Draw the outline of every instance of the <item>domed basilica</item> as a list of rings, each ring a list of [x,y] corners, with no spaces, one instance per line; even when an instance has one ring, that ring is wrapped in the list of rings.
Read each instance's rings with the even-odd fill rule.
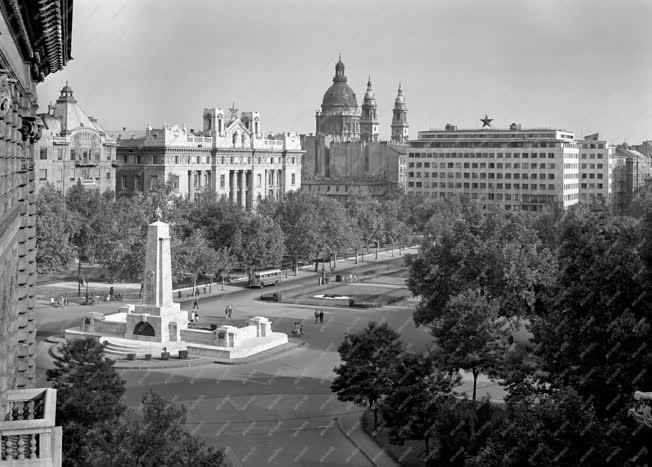
[[[367,83],[367,88],[360,111],[355,93],[347,83],[345,68],[340,56],[335,68],[333,83],[324,94],[321,110],[316,113],[316,134],[331,137],[334,141],[355,142],[378,142],[378,135],[377,107],[370,77]],[[400,84],[393,112],[392,127],[392,141],[401,144],[406,143],[408,134],[407,111],[402,91]]]

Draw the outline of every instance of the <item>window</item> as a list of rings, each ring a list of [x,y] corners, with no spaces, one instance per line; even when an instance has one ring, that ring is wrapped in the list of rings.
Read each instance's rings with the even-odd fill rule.
[[[157,188],[158,184],[158,175],[151,175],[150,178],[150,188],[153,190]]]
[[[47,179],[47,169],[40,169],[39,172],[39,181],[46,181]]]
[[[110,180],[111,178],[111,174],[110,172],[106,172],[106,180]]]
[[[291,185],[294,186],[296,182],[296,176],[293,172],[291,175]]]
[[[221,174],[220,177],[220,188],[225,188],[225,174]],[[259,180],[260,180],[260,174],[258,174]],[[260,185],[260,181],[259,182],[259,187]]]
[[[174,163],[177,164],[179,163],[179,156],[174,156]]]
[[[126,189],[127,187],[127,177],[126,175],[122,175],[121,178],[121,187],[122,189]],[[127,157],[126,155],[125,158]]]
[[[56,148],[57,156],[57,160],[63,160],[64,150],[64,148],[62,147],[58,147]]]
[[[47,152],[48,152],[46,147],[42,147],[41,149],[40,147],[40,160],[47,160]]]

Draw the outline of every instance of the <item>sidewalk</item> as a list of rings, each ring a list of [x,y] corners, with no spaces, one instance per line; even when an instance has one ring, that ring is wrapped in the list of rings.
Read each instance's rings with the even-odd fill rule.
[[[361,418],[359,412],[354,412],[349,414],[341,415],[335,418],[337,426],[344,435],[375,465],[381,467],[397,467],[400,465],[364,431],[361,425]]]

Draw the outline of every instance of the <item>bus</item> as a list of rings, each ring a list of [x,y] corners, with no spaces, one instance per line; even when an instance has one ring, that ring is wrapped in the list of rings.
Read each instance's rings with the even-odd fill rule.
[[[249,281],[249,286],[262,288],[269,285],[276,285],[280,282],[281,278],[281,269],[268,269],[270,270],[255,271]]]

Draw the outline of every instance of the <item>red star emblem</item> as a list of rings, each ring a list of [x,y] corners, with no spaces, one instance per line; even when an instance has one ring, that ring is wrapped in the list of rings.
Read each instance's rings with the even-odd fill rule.
[[[493,119],[488,118],[487,114],[486,116],[485,114],[485,118],[479,120],[483,123],[483,124],[482,128],[486,127],[490,127],[491,129],[491,123]]]

